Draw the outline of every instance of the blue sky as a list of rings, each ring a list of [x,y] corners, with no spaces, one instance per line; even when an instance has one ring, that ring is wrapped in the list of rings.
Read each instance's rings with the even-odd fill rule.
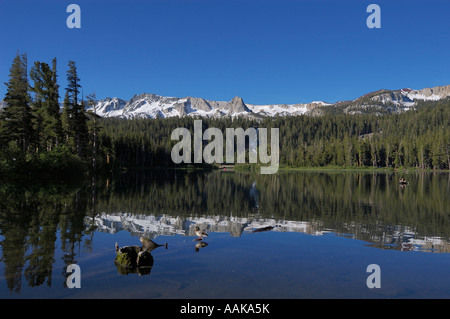
[[[60,94],[63,98],[68,59],[76,62],[85,95],[95,92],[98,98],[117,96],[128,101],[134,94],[147,93],[180,97],[191,96],[214,100],[230,100],[235,96],[241,96],[248,104],[283,103],[303,103],[318,100],[330,102],[355,98],[361,95],[378,89],[421,88],[450,84],[450,1],[446,0],[369,0],[154,0],[142,1],[134,0],[82,1],[0,0],[0,97],[4,97],[10,66],[16,52],[27,53],[30,67],[35,60],[49,63],[56,56],[61,87]],[[81,29],[70,29],[66,26],[67,6],[73,2],[81,7]],[[377,3],[381,9],[381,29],[369,29],[366,24],[367,5]]]

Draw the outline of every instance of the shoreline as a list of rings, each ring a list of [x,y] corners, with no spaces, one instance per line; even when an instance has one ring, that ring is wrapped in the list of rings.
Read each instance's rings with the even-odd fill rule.
[[[315,172],[356,172],[379,173],[450,173],[450,169],[433,169],[409,168],[375,167],[377,168],[369,167],[341,167],[337,166],[315,167],[289,167],[285,166],[283,167],[279,167],[277,171],[292,171]],[[236,165],[234,168],[235,171],[253,171],[253,169],[259,169],[260,166],[251,166],[247,164],[240,165]]]
[[[450,170],[446,169],[429,169],[407,168],[367,168],[369,167],[363,168],[339,167],[293,167],[291,168],[288,167],[284,168],[279,168],[279,170],[285,170],[308,171],[347,171],[352,172],[350,171],[359,172],[378,172],[393,173],[397,172],[414,173],[450,173]]]

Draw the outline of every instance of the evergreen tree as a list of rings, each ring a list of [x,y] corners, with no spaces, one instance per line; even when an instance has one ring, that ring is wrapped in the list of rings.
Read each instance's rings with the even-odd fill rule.
[[[49,151],[56,146],[61,138],[61,121],[59,111],[59,99],[58,86],[56,78],[56,59],[54,59],[52,69],[48,64],[40,62],[36,62],[30,72],[30,77],[34,84],[31,90],[35,95],[32,101],[33,123],[35,142],[36,148],[40,151]]]
[[[71,150],[81,158],[86,157],[86,147],[88,139],[87,119],[83,100],[80,104],[78,101],[79,88],[81,87],[79,78],[78,78],[76,65],[74,61],[68,61],[69,70],[67,72],[67,79],[68,85],[66,89],[66,95],[64,101],[64,120],[66,121],[65,125],[67,132],[67,136],[74,139],[74,149]]]
[[[34,95],[31,99],[31,109],[33,117],[32,121],[33,129],[32,143],[36,151],[38,152],[45,149],[43,146],[45,142],[43,131],[43,123],[45,115],[44,112],[45,112],[44,103],[46,103],[45,88],[44,80],[43,71],[49,65],[36,61],[30,71],[30,78],[34,84],[30,91],[34,93]]]
[[[66,90],[65,96],[63,102],[63,108],[61,117],[61,121],[63,134],[63,140],[65,143],[69,148],[69,149],[74,150],[75,148],[75,143],[73,142],[72,129],[71,131],[72,126],[71,119],[71,112],[69,98],[68,92]]]
[[[55,57],[52,61],[52,66],[50,84],[48,87],[48,106],[47,111],[48,117],[48,121],[46,124],[49,133],[49,137],[51,136],[53,140],[50,147],[54,146],[58,146],[62,138],[62,128],[60,110],[59,97],[59,86],[57,82],[57,61]]]
[[[99,128],[98,122],[99,118],[99,117],[96,113],[96,97],[95,93],[93,93],[87,96],[87,104],[92,107],[92,112],[88,112],[91,118],[92,125],[91,129],[92,135],[92,167],[95,172],[97,168],[97,154],[99,146],[98,142]]]
[[[2,131],[1,133],[5,143],[15,143],[17,147],[25,153],[28,149],[30,142],[30,138],[32,135],[32,118],[31,109],[29,104],[28,87],[27,62],[27,58],[26,54],[20,54],[18,52],[13,61],[9,76],[10,77],[9,82],[5,84],[7,88],[7,92],[4,99],[6,106],[1,113],[0,118]]]

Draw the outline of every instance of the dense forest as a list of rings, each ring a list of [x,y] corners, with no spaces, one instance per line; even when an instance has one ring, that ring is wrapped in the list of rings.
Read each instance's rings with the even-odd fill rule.
[[[172,131],[179,127],[188,128],[193,135],[194,118],[138,119],[102,118],[86,110],[85,105],[95,105],[95,94],[91,94],[84,99],[80,94],[81,83],[74,60],[68,62],[67,83],[61,109],[59,100],[60,96],[55,57],[50,64],[36,61],[28,72],[27,55],[18,53],[12,64],[4,100],[6,105],[0,112],[0,174],[40,174],[44,173],[62,176],[104,169],[110,170],[125,167],[154,168],[182,167],[187,164],[174,164],[171,158],[172,147],[179,141],[170,140]],[[450,169],[450,98],[418,103],[414,110],[396,114],[345,114],[333,108],[326,110],[324,116],[297,116],[256,119],[240,118],[202,119],[203,130],[214,126],[224,132],[226,128],[279,128],[280,157],[279,162],[282,167],[338,167],[355,168],[366,167],[434,169]],[[208,166],[204,163],[197,166]]]
[[[435,169],[448,169],[450,164],[450,99],[440,101],[429,102],[418,105],[417,109],[402,113],[385,115],[359,114],[352,115],[328,113],[322,116],[301,116],[266,118],[261,121],[242,118],[228,119],[202,119],[203,130],[213,126],[224,132],[226,128],[241,127],[245,129],[250,127],[279,128],[280,154],[280,167],[381,167]],[[193,118],[143,119],[129,120],[114,118],[101,120],[102,129],[100,135],[103,156],[112,156],[115,166],[173,166],[170,155],[172,147],[176,142],[170,139],[171,133],[176,127],[186,127],[193,133]]]

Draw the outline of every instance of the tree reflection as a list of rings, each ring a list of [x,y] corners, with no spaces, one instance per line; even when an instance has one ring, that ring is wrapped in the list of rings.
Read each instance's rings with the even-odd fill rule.
[[[59,237],[63,266],[60,273],[67,278],[66,267],[78,261],[81,247],[91,249],[96,230],[95,219],[99,212],[113,213],[122,212],[136,215],[171,216],[178,217],[179,228],[189,229],[189,225],[185,225],[187,218],[198,217],[214,218],[215,216],[253,218],[268,218],[290,221],[307,221],[313,231],[331,229],[337,232],[348,233],[382,248],[387,234],[391,234],[392,244],[403,239],[409,231],[424,236],[438,236],[448,241],[450,234],[450,216],[449,209],[450,175],[442,173],[408,173],[408,187],[401,188],[398,183],[399,177],[396,173],[385,173],[301,172],[281,171],[274,175],[262,175],[236,171],[231,173],[219,171],[153,170],[127,172],[105,177],[100,176],[79,185],[20,184],[4,183],[0,185],[0,238],[1,260],[8,289],[13,293],[21,293],[22,277],[30,287],[45,285],[51,287]],[[233,224],[232,234],[239,236],[244,226]]]
[[[45,185],[39,186],[16,184],[3,184],[0,188],[0,230],[3,238],[0,242],[2,253],[1,261],[6,265],[4,274],[9,290],[14,293],[20,293],[21,289],[22,272],[28,286],[33,287],[45,284],[51,288],[53,266],[55,262],[55,249],[58,231],[60,233],[61,245],[64,255],[63,259],[66,266],[76,262],[76,244],[80,242],[84,228],[83,219],[85,215],[86,205],[84,190],[78,187]]]

